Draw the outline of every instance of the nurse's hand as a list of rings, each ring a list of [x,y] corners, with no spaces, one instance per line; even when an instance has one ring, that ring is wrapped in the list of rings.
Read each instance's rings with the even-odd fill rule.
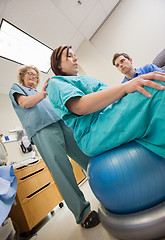
[[[146,73],[148,74],[141,75],[127,82],[123,83],[125,91],[126,94],[136,92],[134,91],[138,91],[147,97],[151,98],[149,97],[153,96],[143,87],[145,86],[153,88],[160,90],[164,90],[165,88],[165,86],[161,84],[157,83],[152,80],[155,80],[165,82],[165,73],[159,72],[152,72],[150,73]]]
[[[48,85],[48,83],[50,79],[49,77],[45,82],[42,89],[41,93],[46,97],[47,95],[46,89]]]

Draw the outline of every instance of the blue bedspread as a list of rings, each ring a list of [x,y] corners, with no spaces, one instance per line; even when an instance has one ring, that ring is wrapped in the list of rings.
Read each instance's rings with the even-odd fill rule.
[[[14,173],[13,166],[0,166],[0,227],[4,221],[7,217],[9,213],[15,198],[17,187],[17,181],[16,177]]]

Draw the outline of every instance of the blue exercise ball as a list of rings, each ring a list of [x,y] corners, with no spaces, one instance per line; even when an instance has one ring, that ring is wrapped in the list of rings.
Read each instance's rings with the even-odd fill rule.
[[[132,141],[133,142],[128,143],[109,151],[92,158],[89,163],[88,168],[89,183],[92,190],[94,194],[104,207],[112,212],[121,214],[130,213],[146,209],[151,207],[165,200],[165,159],[157,155],[136,142]]]

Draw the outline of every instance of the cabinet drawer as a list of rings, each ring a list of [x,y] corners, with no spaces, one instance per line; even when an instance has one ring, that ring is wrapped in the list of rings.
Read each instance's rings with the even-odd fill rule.
[[[39,190],[44,186],[53,181],[53,179],[48,169],[43,168],[41,169],[33,174],[33,175],[26,176],[26,177],[19,181],[17,190],[17,194],[20,200],[21,201],[26,198],[27,198],[32,195]]]
[[[22,207],[25,215],[28,222],[30,230],[33,227],[40,221],[56,206],[60,203],[63,199],[54,181],[53,181],[40,191],[34,195],[30,197],[23,200],[22,203]]]
[[[21,179],[29,175],[34,173],[39,170],[43,168],[47,168],[43,160],[38,160],[40,161],[36,160],[38,161],[34,161],[34,163],[30,165],[25,166],[14,170],[14,172],[16,176],[18,181],[20,180],[18,179]]]
[[[71,159],[71,163],[73,168],[73,170],[76,180],[78,184],[83,181],[86,177],[84,173],[81,169],[79,165],[74,161]]]

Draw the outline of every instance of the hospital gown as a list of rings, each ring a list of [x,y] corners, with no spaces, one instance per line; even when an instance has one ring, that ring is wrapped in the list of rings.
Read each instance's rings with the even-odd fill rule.
[[[49,84],[47,90],[49,98],[59,116],[73,129],[75,138],[80,148],[89,156],[95,156],[109,150],[131,141],[134,140],[159,155],[165,158],[165,90],[161,91],[148,87],[144,87],[152,94],[152,98],[148,98],[140,93],[136,92],[128,94],[119,100],[103,109],[94,113],[80,116],[73,113],[66,108],[65,104],[70,98],[79,97],[111,87],[98,80],[87,76],[55,76],[49,80]]]

